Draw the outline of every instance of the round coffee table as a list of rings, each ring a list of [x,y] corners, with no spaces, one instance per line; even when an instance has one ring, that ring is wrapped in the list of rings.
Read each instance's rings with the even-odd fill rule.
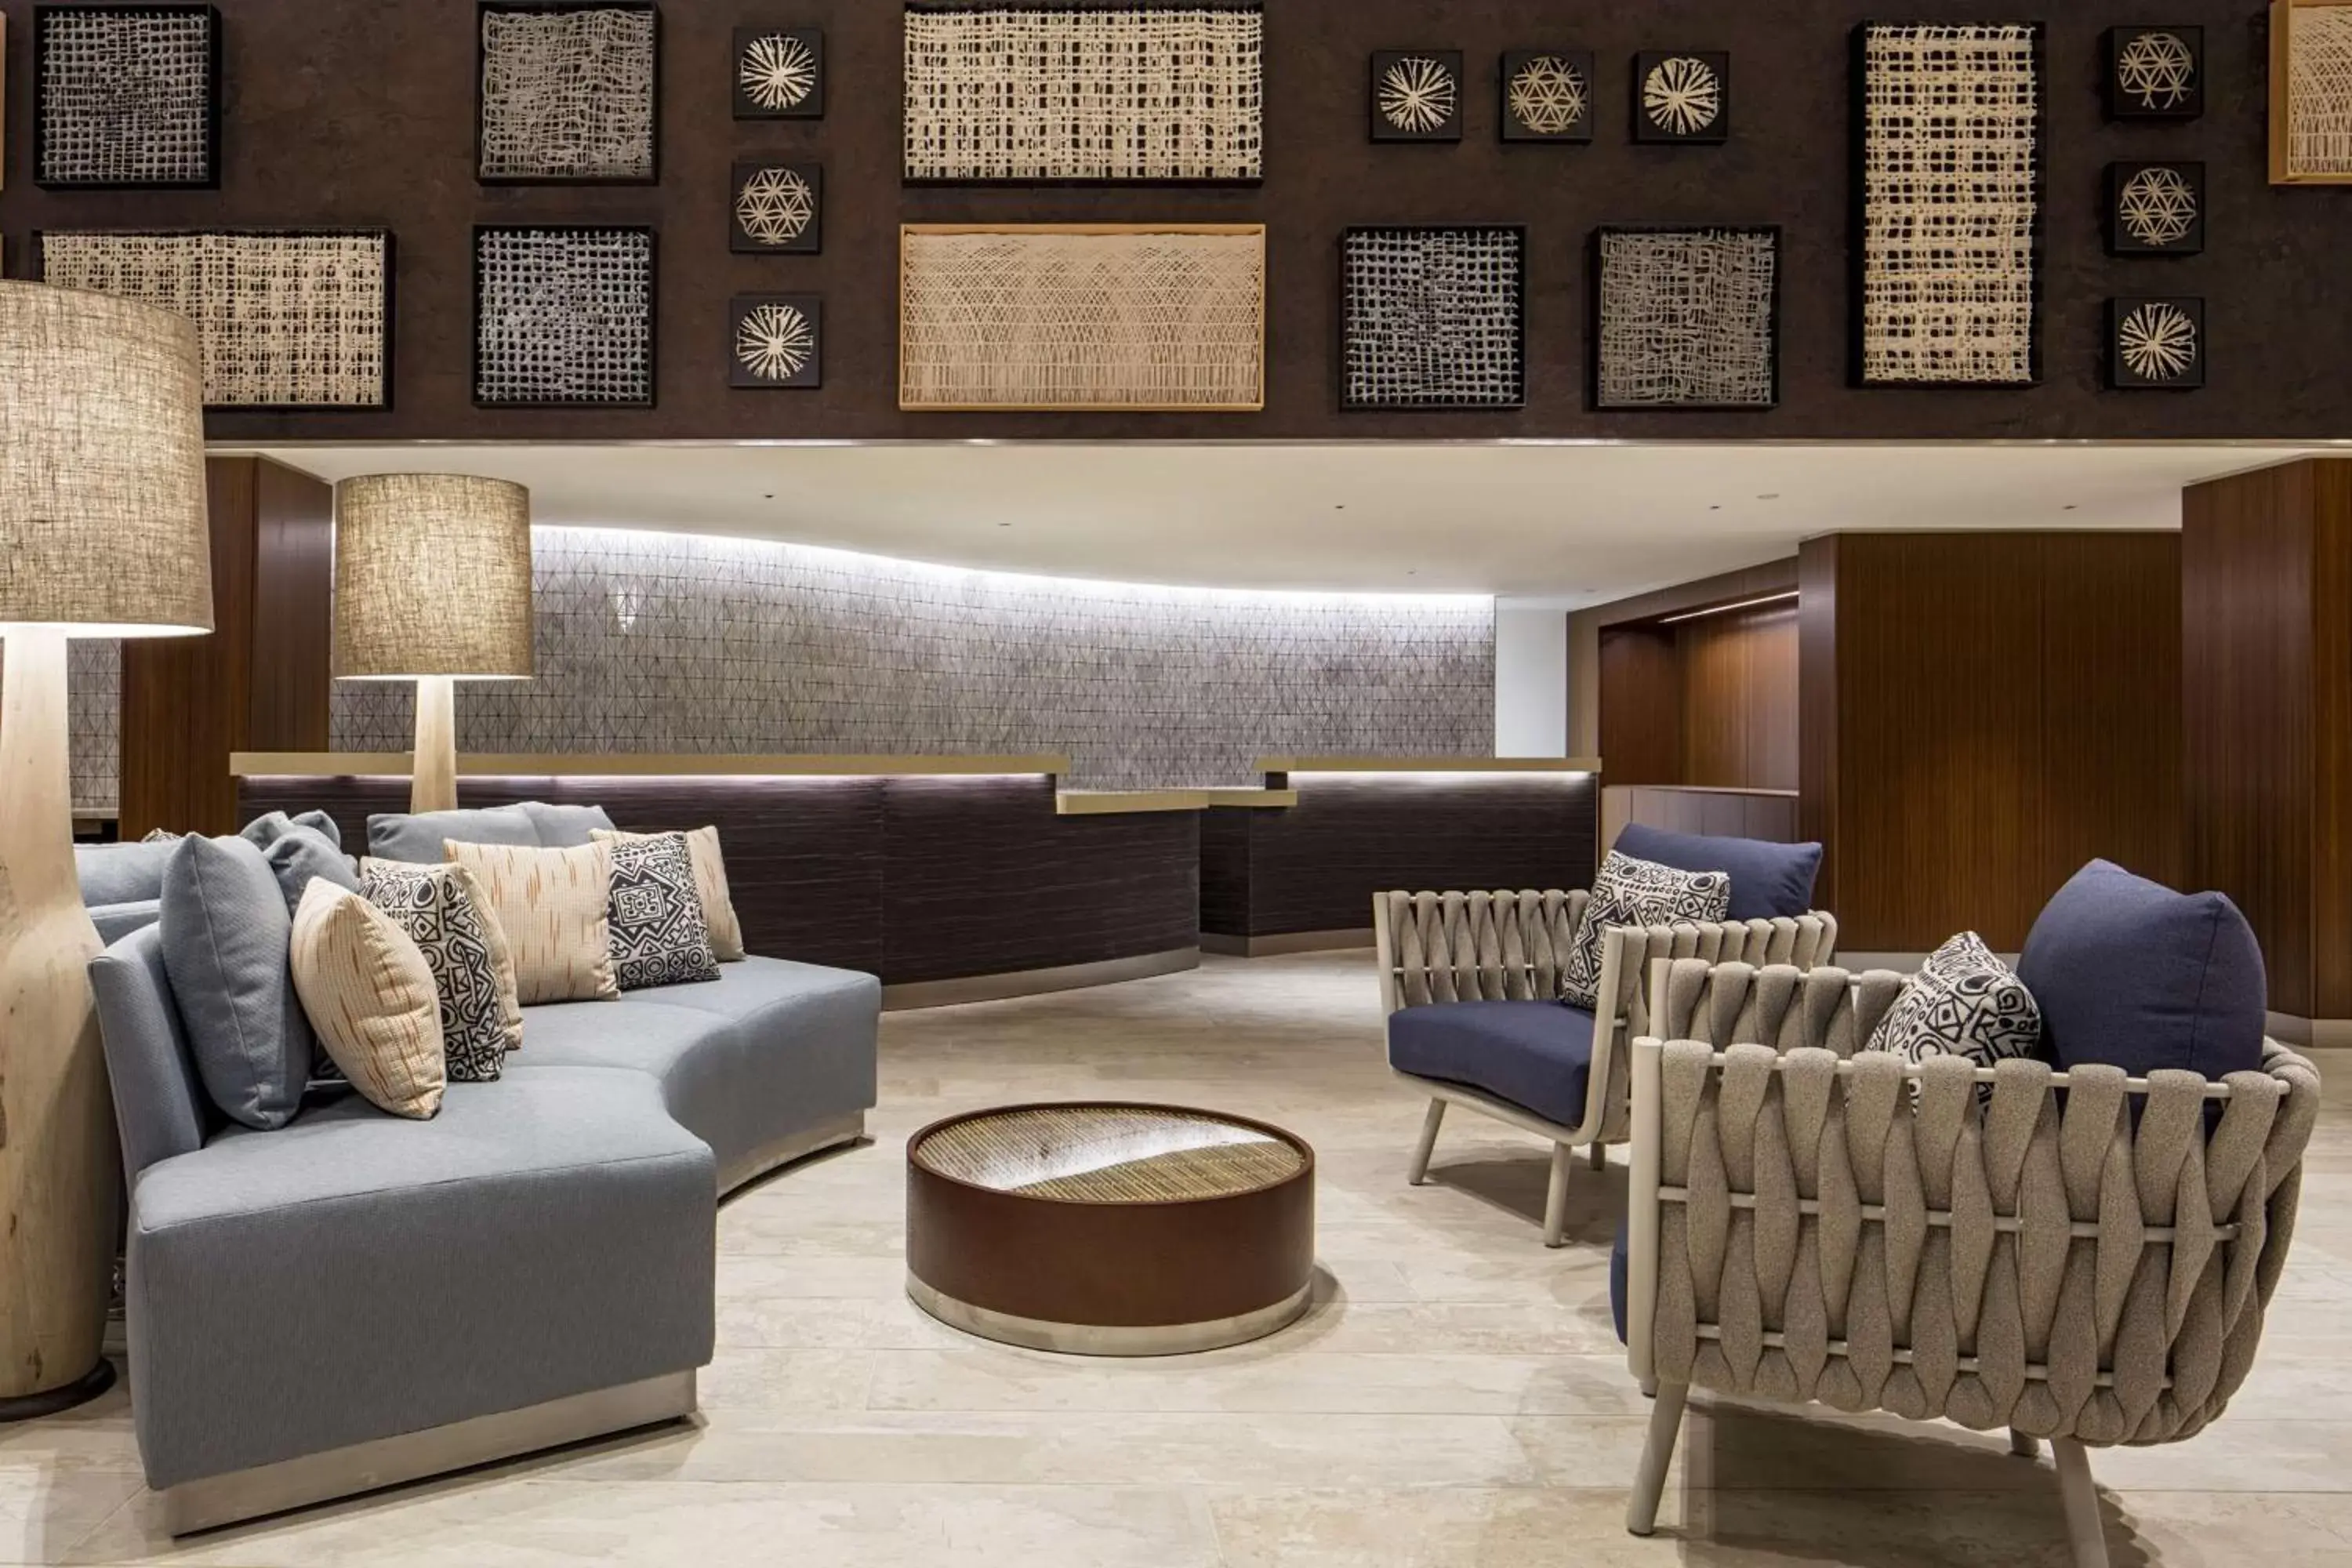
[[[1264,1337],[1292,1322],[1308,1305],[1314,1263],[1313,1151],[1300,1138],[1268,1124],[1219,1112],[1149,1104],[1081,1102],[1013,1106],[949,1118],[919,1131],[908,1143],[908,1291],[916,1303],[942,1322],[979,1336],[1034,1349],[1084,1354],[1140,1356],[1193,1352]]]

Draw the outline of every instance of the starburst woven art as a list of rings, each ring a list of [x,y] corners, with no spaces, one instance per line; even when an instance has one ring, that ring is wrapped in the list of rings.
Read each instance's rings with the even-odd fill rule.
[[[1265,231],[1258,226],[968,229],[960,226],[908,226],[902,232],[900,405],[907,409],[985,408],[1256,410],[1264,405]]]
[[[2116,300],[2110,302],[2110,373],[2113,384],[2119,390],[2192,389],[2202,385],[2205,378],[2204,302],[2199,298]]]
[[[205,404],[216,407],[377,407],[390,400],[387,367],[389,237],[381,231],[300,233],[107,233],[49,231],[41,237],[44,281],[135,299],[186,315],[196,322],[203,357]]]
[[[904,172],[908,181],[1243,181],[1259,178],[1263,164],[1263,12],[1256,0],[1203,3],[1183,5],[908,5],[905,17]]]
[[[1863,78],[1860,370],[1865,384],[2023,385],[2037,376],[2035,244],[2039,208],[2041,93],[2038,26],[1876,25],[1861,29],[1859,51]]]
[[[1703,228],[1684,230],[1602,230],[1597,239],[1597,400],[1601,407],[1765,408],[1777,402],[1777,230]]]
[[[730,302],[730,385],[741,388],[814,388],[821,385],[822,300],[814,295],[749,295],[737,297]]]
[[[656,177],[656,16],[650,5],[613,5],[559,9],[486,7],[482,12],[478,177],[489,181],[646,181]]]
[[[1350,408],[1512,407],[1524,403],[1524,233],[1510,227],[1368,228],[1349,229],[1342,243],[1343,404]]]
[[[41,7],[37,30],[37,178],[45,185],[209,185],[215,179],[217,16],[210,5],[98,6]]]
[[[737,119],[820,118],[824,111],[824,37],[819,30],[738,28],[733,35],[734,69],[733,96]]]
[[[643,228],[487,228],[477,231],[475,401],[485,405],[647,405],[653,401],[653,234]]]

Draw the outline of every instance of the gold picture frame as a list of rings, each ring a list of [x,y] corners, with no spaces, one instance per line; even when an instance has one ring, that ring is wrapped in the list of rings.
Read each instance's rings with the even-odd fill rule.
[[[2352,184],[2352,5],[2339,0],[2273,0],[2270,12],[2269,182],[2275,185]]]

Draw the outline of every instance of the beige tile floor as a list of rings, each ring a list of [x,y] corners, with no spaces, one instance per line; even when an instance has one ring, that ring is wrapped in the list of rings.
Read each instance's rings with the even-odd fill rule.
[[[1525,1138],[1457,1112],[1440,1147],[1437,1185],[1410,1190],[1402,1177],[1423,1104],[1386,1073],[1366,954],[1213,963],[1201,973],[1046,999],[894,1016],[884,1024],[883,1090],[873,1144],[792,1171],[733,1200],[719,1215],[719,1357],[704,1377],[700,1421],[173,1545],[141,1485],[122,1394],[72,1417],[0,1432],[0,1563],[121,1564],[166,1561],[252,1568],[331,1564],[519,1565],[1023,1564],[1024,1568],[1620,1568],[1641,1563],[2048,1566],[2066,1563],[2053,1472],[2008,1458],[2003,1443],[1950,1428],[1717,1406],[1694,1411],[1656,1538],[1629,1539],[1621,1521],[1644,1419],[1608,1323],[1605,1257],[1625,1172],[1578,1175],[1570,1247],[1548,1254],[1538,1242],[1545,1152]],[[1260,1344],[1176,1361],[1113,1363],[1053,1358],[967,1340],[923,1317],[901,1295],[901,1152],[908,1133],[938,1115],[1010,1099],[1105,1094],[1244,1110],[1293,1127],[1318,1146],[1323,1297],[1301,1324]],[[2116,1564],[2352,1568],[2352,1119],[2330,1111],[2306,1178],[2305,1217],[2262,1359],[2231,1415],[2189,1445],[2095,1457]]]

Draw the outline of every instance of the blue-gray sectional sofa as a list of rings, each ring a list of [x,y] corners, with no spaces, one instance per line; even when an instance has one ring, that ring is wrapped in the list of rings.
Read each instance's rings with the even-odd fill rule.
[[[121,933],[92,965],[129,1178],[127,1331],[133,1419],[147,1480],[165,1497],[168,1528],[184,1533],[690,1413],[713,1339],[716,1199],[792,1159],[857,1139],[875,1100],[879,983],[869,975],[756,956],[722,966],[720,980],[525,1009],[523,1042],[497,1082],[452,1084],[437,1118],[419,1123],[382,1114],[354,1094],[307,1104],[289,1126],[267,1132],[232,1124],[214,1108],[192,1058],[156,926]],[[140,891],[93,876],[85,860],[86,896]]]

